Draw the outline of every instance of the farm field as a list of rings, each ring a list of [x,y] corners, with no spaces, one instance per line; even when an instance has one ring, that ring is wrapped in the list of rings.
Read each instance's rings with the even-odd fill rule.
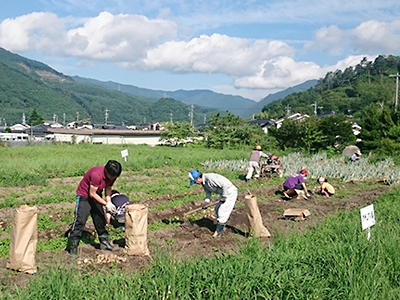
[[[137,278],[138,274],[152,273],[164,263],[163,267],[171,269],[170,263],[182,264],[204,260],[213,263],[229,258],[234,261],[243,255],[243,251],[254,251],[253,256],[275,251],[294,237],[312,244],[312,231],[319,230],[326,220],[334,220],[343,213],[352,220],[351,233],[365,242],[367,236],[361,229],[359,209],[383,197],[390,204],[399,193],[396,187],[382,184],[370,179],[363,181],[334,179],[330,181],[337,188],[337,196],[326,198],[315,194],[308,200],[283,200],[280,193],[284,178],[265,178],[247,183],[243,180],[244,173],[225,169],[202,169],[204,161],[211,159],[247,159],[249,150],[207,150],[200,148],[153,148],[144,146],[128,147],[130,155],[126,162],[119,157],[122,146],[104,146],[94,149],[92,145],[53,145],[38,148],[0,149],[0,154],[7,159],[1,170],[0,191],[0,265],[3,269],[0,276],[4,297],[15,290],[19,291],[22,300],[25,292],[33,291],[50,277],[54,280],[54,275],[62,281],[60,273],[74,270],[73,274],[106,274],[103,279]],[[92,166],[105,163],[109,159],[117,159],[123,164],[123,172],[114,187],[128,195],[132,202],[143,203],[149,206],[148,244],[151,256],[147,257],[126,256],[124,249],[124,234],[110,227],[110,239],[119,246],[115,252],[100,251],[91,219],[86,223],[85,236],[79,247],[80,254],[77,260],[72,260],[64,249],[66,244],[65,234],[72,222],[75,203],[75,190],[85,171]],[[215,223],[212,207],[190,217],[193,226],[182,226],[182,217],[184,213],[200,206],[204,195],[203,188],[196,186],[190,187],[187,173],[192,169],[198,169],[204,172],[218,172],[232,180],[239,188],[239,197],[226,229],[220,239],[212,239]],[[38,224],[39,240],[37,250],[38,273],[34,275],[23,274],[6,269],[13,208],[22,204],[33,204],[38,206]],[[272,238],[256,239],[249,237],[244,202],[244,198],[249,192],[256,196],[264,224],[272,234]],[[165,299],[171,285],[178,284],[165,278],[160,286],[147,287],[155,290],[140,299]],[[307,208],[312,214],[304,221],[295,221],[282,218],[283,211],[288,208]],[[172,292],[171,299],[205,299],[207,294],[222,297],[227,295],[205,291],[196,296]],[[286,286],[281,289],[285,297],[269,297],[260,292],[253,299],[298,299],[289,292],[299,286]],[[317,296],[326,296],[338,289],[333,285],[332,292],[323,290],[310,292],[311,286],[301,293]],[[19,167],[20,187],[17,180],[8,174],[14,174],[13,160]],[[309,177],[306,182],[310,188],[316,187],[316,178]],[[336,299],[358,299],[345,297],[346,291],[341,288]],[[204,265],[191,266],[194,272],[204,272]],[[100,295],[96,293],[96,299],[120,299]],[[158,276],[165,277],[167,272],[161,269]],[[385,294],[392,294],[394,299],[397,294],[396,289]],[[42,289],[43,299],[53,299],[45,296],[47,292]],[[391,209],[394,220],[399,214]],[[316,266],[320,256],[315,252]],[[309,276],[303,273],[305,285]],[[44,184],[29,184],[30,180]],[[231,299],[244,299],[239,295]],[[23,161],[27,155],[31,159]],[[261,267],[254,265],[255,270]],[[65,296],[56,299],[69,298]]]

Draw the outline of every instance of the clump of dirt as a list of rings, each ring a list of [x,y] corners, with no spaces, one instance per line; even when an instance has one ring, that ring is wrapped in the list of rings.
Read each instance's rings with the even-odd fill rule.
[[[161,229],[148,233],[148,246],[151,254],[164,249],[169,253],[173,253],[175,258],[189,259],[196,256],[213,256],[223,253],[235,253],[245,244],[249,237],[248,232],[247,218],[244,205],[244,197],[249,192],[241,192],[238,198],[238,202],[230,217],[222,236],[216,239],[212,237],[215,227],[215,219],[211,210],[204,211],[201,217],[193,222],[191,226],[183,226],[182,218],[184,213],[200,206],[202,204],[193,202],[180,206],[153,213],[149,212],[148,222],[153,223],[158,221],[182,223],[182,225],[169,229]],[[263,238],[262,242],[267,248],[273,241],[275,236],[296,233],[303,233],[312,228],[324,218],[343,210],[350,210],[363,207],[372,203],[380,196],[389,190],[389,186],[371,182],[367,190],[358,183],[350,182],[341,185],[338,190],[351,189],[355,191],[351,196],[343,197],[335,196],[328,198],[318,195],[314,195],[307,200],[303,199],[283,200],[280,193],[281,185],[261,185],[250,192],[260,199],[268,199],[258,203],[264,224],[272,234],[272,238]],[[125,251],[123,241],[113,241],[117,248],[112,252],[103,251],[88,237],[89,242],[79,244],[79,260],[71,259],[66,251],[62,250],[54,252],[45,251],[37,253],[38,273],[61,259],[63,264],[83,266],[90,269],[101,269],[106,271],[110,269],[110,265],[130,273],[142,270],[150,261],[150,257],[128,256]],[[4,285],[16,284],[20,286],[26,283],[33,276],[12,272],[4,272],[0,277],[0,282]],[[283,218],[283,212],[288,208],[306,208],[312,213],[305,221],[294,221]],[[171,195],[175,197],[183,197],[183,195],[174,195],[170,194],[147,201],[150,208],[171,199]],[[49,239],[61,236],[60,230],[67,230],[58,228],[47,232],[40,233],[40,238]],[[57,210],[62,204],[47,205],[42,207],[55,218],[59,218]],[[9,215],[10,209],[0,210],[0,217],[6,219],[2,222],[10,222]],[[91,235],[94,231],[93,222],[87,222],[85,232]],[[0,266],[6,267],[7,258],[0,258]],[[190,193],[203,193],[203,189],[193,189]],[[72,203],[67,205],[73,207]]]

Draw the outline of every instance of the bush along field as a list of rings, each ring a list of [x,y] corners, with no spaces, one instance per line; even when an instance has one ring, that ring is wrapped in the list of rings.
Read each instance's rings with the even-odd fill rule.
[[[350,165],[344,157],[327,158],[325,154],[307,156],[297,153],[280,156],[285,173],[283,178],[262,179],[248,183],[244,182],[245,166],[251,149],[233,150],[206,150],[202,148],[84,145],[55,145],[19,148],[0,148],[0,154],[4,160],[0,171],[0,260],[2,267],[0,299],[399,299],[400,258],[398,254],[400,218],[399,188],[396,173],[397,168],[390,159],[373,164],[366,158]],[[85,172],[94,165],[105,164],[108,159],[118,159],[124,168],[114,187],[128,195],[132,202],[148,204],[149,208],[148,242],[151,255],[147,257],[126,257],[122,248],[115,252],[102,251],[96,248],[97,239],[90,219],[87,225],[89,234],[80,242],[80,258],[72,260],[64,250],[66,242],[65,234],[72,222],[76,187]],[[219,239],[212,239],[213,210],[209,208],[191,217],[193,227],[185,229],[177,216],[197,207],[204,197],[201,186],[189,186],[187,174],[192,169],[219,173],[229,178],[239,189],[239,198],[223,236]],[[12,210],[20,204],[38,205],[38,240],[37,254],[38,272],[32,276],[5,269],[12,228]],[[299,200],[283,201],[276,193],[287,175],[297,172],[303,167],[309,171],[308,185],[312,186],[318,176],[329,177],[337,189],[337,195],[331,198],[314,195],[309,201]],[[249,191],[256,195],[264,223],[273,235],[271,239],[250,238],[242,222],[246,217],[242,199]],[[359,208],[374,203],[376,224],[371,227],[371,239],[361,227]],[[281,215],[284,209],[298,206],[310,209],[312,215],[305,221],[284,220]],[[117,229],[109,228],[111,240],[116,241],[124,238],[124,234]],[[121,158],[120,152],[126,148],[130,152],[126,162]],[[389,185],[375,182],[384,178]]]

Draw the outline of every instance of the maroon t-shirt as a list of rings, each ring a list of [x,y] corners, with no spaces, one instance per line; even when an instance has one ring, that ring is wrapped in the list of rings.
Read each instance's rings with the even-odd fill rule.
[[[76,191],[77,195],[83,197],[90,198],[90,186],[92,185],[98,188],[97,193],[101,198],[103,189],[107,186],[112,186],[115,180],[112,181],[106,178],[105,173],[105,166],[96,166],[87,171],[83,178],[80,182]]]

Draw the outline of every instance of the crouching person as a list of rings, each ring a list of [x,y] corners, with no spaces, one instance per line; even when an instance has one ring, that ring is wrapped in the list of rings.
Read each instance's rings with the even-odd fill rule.
[[[116,179],[120,176],[122,169],[121,164],[117,161],[113,160],[109,160],[105,166],[95,166],[88,171],[80,182],[76,191],[77,196],[74,220],[68,236],[68,241],[67,250],[71,256],[77,256],[78,252],[78,245],[82,235],[89,214],[90,212],[100,243],[100,249],[105,250],[114,250],[108,239],[108,232],[106,229],[106,220],[104,210],[104,206],[110,212],[115,213],[115,207],[111,201],[111,188]],[[102,196],[103,190],[105,190],[105,201]]]
[[[215,205],[215,210],[217,222],[216,230],[213,235],[215,238],[219,237],[224,229],[226,223],[229,218],[235,204],[238,195],[236,186],[234,186],[230,180],[223,176],[219,174],[213,173],[207,173],[203,174],[197,170],[193,170],[189,173],[190,185],[197,184],[202,185],[204,190],[206,193],[205,199],[203,203],[203,209],[210,203],[212,193],[219,194],[219,202]]]
[[[106,220],[107,224],[111,224],[114,228],[119,228],[121,231],[125,232],[125,206],[131,204],[128,197],[124,194],[120,194],[117,190],[112,190],[111,197],[111,201],[115,207],[115,213],[114,213],[106,208]]]
[[[319,177],[318,182],[321,185],[319,193],[320,194],[327,197],[333,196],[335,193],[335,188],[330,184],[326,181],[328,180],[323,177]]]
[[[307,172],[304,168],[298,173],[296,173],[291,175],[287,178],[283,184],[284,191],[283,193],[286,198],[292,198],[291,194],[292,194],[293,191],[302,191],[304,199],[309,199],[306,197],[310,197],[310,195],[308,192],[306,184],[303,176],[307,176]]]

